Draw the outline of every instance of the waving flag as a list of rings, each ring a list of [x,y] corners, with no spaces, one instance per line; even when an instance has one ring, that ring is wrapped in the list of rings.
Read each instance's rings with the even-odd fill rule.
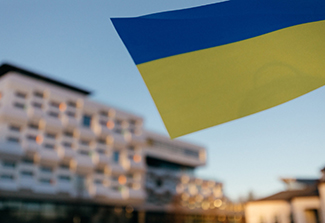
[[[159,13],[133,18],[113,18],[112,22],[138,68],[148,88],[169,133],[172,138],[236,119],[270,108],[293,99],[325,85],[325,0],[231,0],[229,1],[193,8]]]

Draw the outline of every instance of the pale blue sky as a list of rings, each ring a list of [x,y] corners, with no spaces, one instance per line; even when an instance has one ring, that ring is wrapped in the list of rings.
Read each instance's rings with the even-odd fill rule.
[[[93,99],[137,114],[145,118],[145,128],[167,135],[167,133],[148,91],[139,73],[108,18],[113,17],[136,16],[161,11],[195,6],[215,2],[206,0],[166,0],[162,1],[142,0],[121,0],[83,1],[79,0],[33,1],[0,0],[0,62],[8,62],[94,91]],[[325,164],[325,87],[317,90],[290,102],[257,114],[198,132],[180,138],[206,147],[208,151],[208,165],[197,172],[200,176],[216,179],[223,182],[226,194],[235,199],[241,196],[246,196],[251,189],[259,196],[265,196],[284,188],[279,181],[279,177],[319,177],[319,171]]]

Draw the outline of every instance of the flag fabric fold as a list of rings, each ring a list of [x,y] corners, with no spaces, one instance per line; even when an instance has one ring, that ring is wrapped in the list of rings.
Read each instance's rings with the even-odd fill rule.
[[[259,112],[293,99],[325,85],[325,1],[315,0],[288,0],[284,1],[276,0],[231,0],[229,1],[187,9],[159,13],[132,18],[111,18],[112,22],[138,68],[148,88],[169,133],[171,138],[173,138]]]

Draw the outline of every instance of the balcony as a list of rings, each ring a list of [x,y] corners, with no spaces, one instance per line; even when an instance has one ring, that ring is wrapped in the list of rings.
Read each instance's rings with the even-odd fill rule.
[[[41,163],[47,164],[53,166],[57,164],[59,162],[60,158],[57,150],[53,149],[49,149],[43,148],[39,150],[38,156],[40,160]]]
[[[22,143],[23,150],[25,154],[33,154],[37,153],[40,148],[40,145],[38,144],[34,141],[24,140]]]
[[[145,190],[139,189],[137,190],[133,189],[129,189],[129,200],[135,200],[139,202],[140,201],[144,201],[146,197],[146,195],[144,191]]]
[[[43,116],[45,115],[43,110],[39,108],[34,108],[36,107],[29,106],[27,110],[27,114],[30,120],[31,119],[35,120],[39,120],[45,117]]]
[[[4,143],[0,143],[0,157],[7,158],[12,158],[17,159],[23,156],[24,152],[20,144],[21,143],[11,142],[2,142]]]
[[[146,142],[145,138],[143,134],[140,135],[132,134],[131,143],[133,143],[139,145],[145,145],[146,143]]]
[[[91,196],[96,197],[108,197],[108,188],[102,185],[98,185],[94,184],[89,186],[89,192]]]
[[[18,123],[22,124],[26,124],[28,120],[28,117],[26,109],[24,107],[20,108],[16,108],[11,105],[12,104],[7,104],[9,105],[4,105],[0,110],[0,117],[2,120],[6,120],[8,122]]]
[[[110,165],[111,171],[112,173],[117,174],[122,174],[126,172],[126,170],[122,167],[124,166],[122,166],[118,163],[113,163]]]
[[[77,172],[80,173],[84,173],[86,174],[91,173],[94,167],[94,163],[92,161],[91,157],[87,155],[79,154],[77,154],[73,160],[73,165]]]
[[[92,156],[92,160],[95,165],[109,165],[111,162],[111,158],[106,155],[107,154],[102,154],[94,153]]]
[[[18,191],[18,185],[16,181],[14,180],[7,180],[1,179],[0,182],[0,188],[1,190],[14,191]]]
[[[60,159],[70,160],[74,158],[76,155],[76,151],[69,147],[59,146],[58,150],[58,154]]]
[[[133,171],[138,171],[142,172],[145,171],[145,166],[143,162],[142,161],[138,162],[133,161],[135,160],[130,160],[130,170]]]
[[[109,135],[113,134],[113,131],[109,129],[105,126],[101,125],[97,125],[99,126],[96,126],[95,130],[96,134],[100,136],[105,137]]]
[[[96,137],[95,133],[93,132],[91,128],[80,127],[79,130],[80,138],[87,140],[94,140]]]
[[[63,129],[63,125],[61,119],[58,117],[54,117],[47,115],[45,115],[44,118],[46,125],[45,124],[45,129],[48,131],[58,132],[62,130]]]
[[[71,117],[71,116],[66,115],[62,117],[62,121],[63,125],[67,128],[78,128],[79,126],[79,122],[75,117]]]
[[[76,188],[75,188],[73,183],[72,182],[68,182],[62,181],[59,180],[56,185],[56,192],[59,193],[64,193],[69,194],[69,195],[74,197],[75,195],[76,197]]]
[[[51,183],[47,183],[37,182],[39,183],[34,186],[34,191],[35,193],[50,194],[55,194],[56,190],[56,188],[52,182]]]
[[[35,177],[26,177],[22,176],[19,178],[18,187],[21,190],[34,190],[34,188],[37,183],[34,178]]]

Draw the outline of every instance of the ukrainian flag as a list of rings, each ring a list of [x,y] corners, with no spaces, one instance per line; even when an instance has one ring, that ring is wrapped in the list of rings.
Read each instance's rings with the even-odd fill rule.
[[[224,2],[188,9],[159,13],[133,18],[113,18],[112,22],[138,68],[149,90],[169,133],[172,138],[236,119],[270,108],[293,99],[313,90],[325,85],[325,0],[231,0]]]

